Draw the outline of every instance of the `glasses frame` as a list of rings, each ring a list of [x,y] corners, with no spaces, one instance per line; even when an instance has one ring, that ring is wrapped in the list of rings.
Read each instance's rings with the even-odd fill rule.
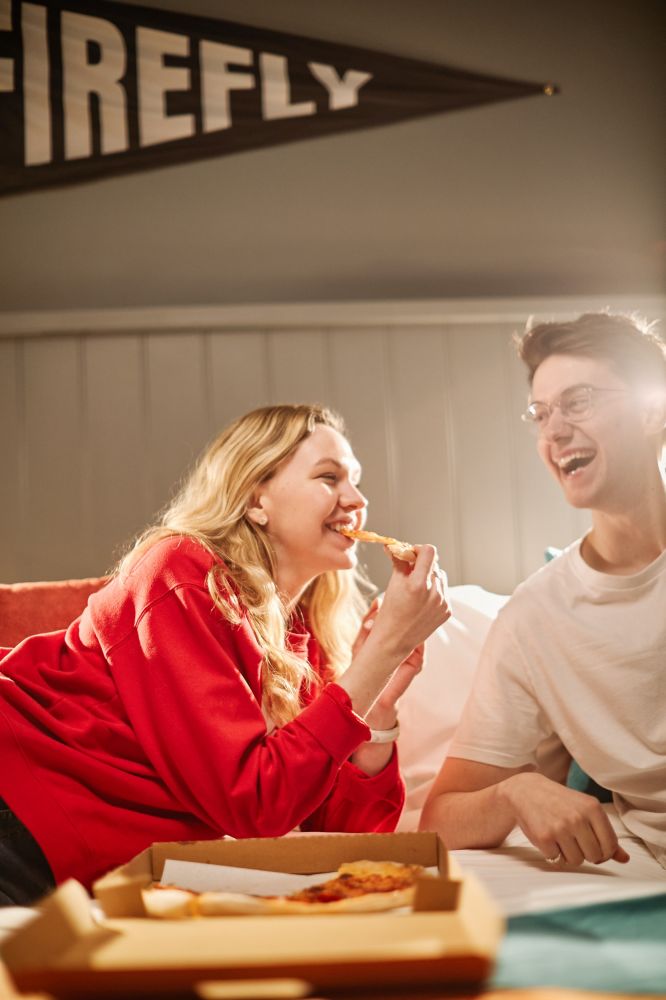
[[[631,391],[627,388],[617,388],[599,387],[586,384],[568,386],[552,404],[536,400],[532,401],[521,415],[521,420],[531,429],[540,434],[544,432],[555,409],[559,409],[563,420],[569,423],[579,423],[589,418],[595,410],[596,404],[595,397],[600,394],[609,393],[627,393]],[[587,405],[584,413],[577,415],[570,413],[565,399],[563,407],[563,397],[572,392],[585,392],[587,396]],[[547,412],[547,418],[540,424],[534,409],[536,407],[544,408],[541,412]]]

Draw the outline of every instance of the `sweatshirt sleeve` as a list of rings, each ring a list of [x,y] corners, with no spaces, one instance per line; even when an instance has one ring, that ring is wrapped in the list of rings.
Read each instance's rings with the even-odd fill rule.
[[[394,832],[404,806],[405,788],[398,766],[398,750],[394,747],[393,754],[385,768],[376,775],[370,777],[349,761],[343,764],[333,789],[324,801],[301,825],[303,831]]]
[[[377,786],[373,804],[362,807],[369,820],[386,808],[384,783],[396,785],[395,774],[362,780],[346,759],[368,737],[368,727],[353,711],[346,693],[335,684],[328,685],[294,720],[268,734],[260,702],[259,672],[260,652],[243,629],[229,625],[213,607],[207,589],[187,585],[174,588],[143,611],[132,630],[107,654],[124,707],[142,746],[160,779],[168,786],[178,804],[217,831],[238,838],[281,835],[309,820],[315,828],[355,829],[364,787]]]

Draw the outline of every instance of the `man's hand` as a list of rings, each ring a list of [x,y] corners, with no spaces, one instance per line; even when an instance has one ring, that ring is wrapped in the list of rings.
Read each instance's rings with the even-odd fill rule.
[[[607,816],[598,800],[594,797],[563,786],[536,772],[522,772],[503,781],[503,792],[515,815],[516,823],[534,846],[552,863],[569,867],[577,867],[587,861],[597,865],[611,859],[625,864],[630,856],[619,846],[617,837]]]
[[[586,861],[596,864],[611,860],[623,863],[630,858],[619,845],[610,821],[597,799],[568,788],[536,771],[533,764],[511,769],[449,756],[434,783],[423,810],[420,829],[438,831],[449,848],[497,848],[517,825],[544,858],[558,865],[576,867]]]

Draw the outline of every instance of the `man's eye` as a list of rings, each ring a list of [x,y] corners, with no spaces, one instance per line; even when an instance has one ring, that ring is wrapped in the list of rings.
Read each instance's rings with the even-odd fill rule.
[[[337,474],[330,472],[332,473],[326,473],[322,474],[319,478],[325,479],[333,482],[337,482]]]
[[[564,405],[568,411],[575,414],[584,411],[588,405],[588,397],[586,393],[576,393],[563,400]]]

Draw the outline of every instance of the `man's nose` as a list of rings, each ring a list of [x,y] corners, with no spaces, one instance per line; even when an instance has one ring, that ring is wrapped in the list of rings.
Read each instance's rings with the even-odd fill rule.
[[[562,411],[559,405],[553,405],[550,410],[545,425],[542,426],[542,436],[551,439],[556,439],[571,433],[571,424],[562,413]]]

